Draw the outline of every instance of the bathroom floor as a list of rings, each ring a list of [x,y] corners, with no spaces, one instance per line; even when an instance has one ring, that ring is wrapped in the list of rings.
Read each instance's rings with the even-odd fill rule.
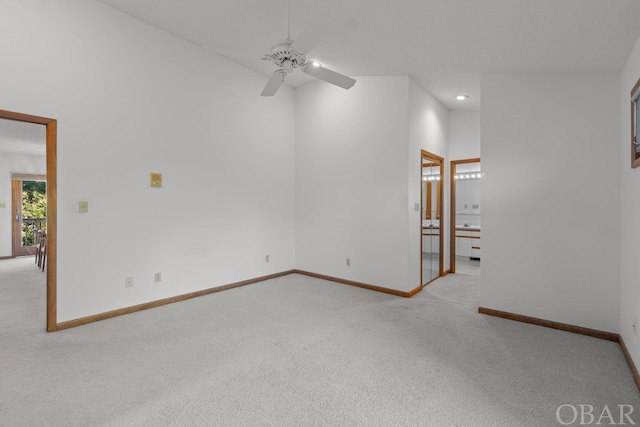
[[[479,276],[481,275],[481,260],[473,260],[468,257],[464,257],[458,256],[456,259],[455,270],[456,268],[456,273],[461,274],[465,274]]]
[[[438,277],[439,273],[439,255],[436,253],[423,252],[422,269],[423,267],[423,283],[427,283],[434,278]],[[458,256],[456,259],[456,273],[477,276],[481,276],[481,261],[476,259],[471,259],[468,257]]]

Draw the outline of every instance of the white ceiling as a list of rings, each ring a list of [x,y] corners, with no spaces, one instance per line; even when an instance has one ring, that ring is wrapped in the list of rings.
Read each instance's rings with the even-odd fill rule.
[[[302,30],[318,23],[333,23],[332,31],[308,56],[341,73],[353,76],[409,75],[451,109],[480,109],[480,73],[559,73],[620,72],[640,34],[640,0],[291,0],[291,35],[294,40]],[[287,36],[287,0],[99,0],[104,3],[207,49],[212,52],[218,48],[266,53],[274,42]],[[265,75],[265,83],[276,67],[255,57],[228,54],[229,58]],[[298,70],[287,77],[287,84],[295,87],[313,80]],[[459,93],[469,94],[470,101],[460,103],[452,98]]]

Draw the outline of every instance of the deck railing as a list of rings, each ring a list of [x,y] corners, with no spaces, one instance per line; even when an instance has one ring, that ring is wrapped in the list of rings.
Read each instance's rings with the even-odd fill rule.
[[[37,244],[35,233],[36,230],[41,230],[46,232],[46,228],[47,218],[22,218],[22,242],[23,246],[32,246]]]

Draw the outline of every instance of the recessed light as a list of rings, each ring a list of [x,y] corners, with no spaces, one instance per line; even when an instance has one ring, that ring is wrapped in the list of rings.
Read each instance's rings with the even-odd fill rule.
[[[456,99],[459,101],[464,101],[468,99],[469,97],[468,95],[464,94],[460,94],[456,96]]]

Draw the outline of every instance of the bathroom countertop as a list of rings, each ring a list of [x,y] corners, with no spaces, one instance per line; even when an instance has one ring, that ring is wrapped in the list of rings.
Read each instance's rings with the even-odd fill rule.
[[[470,226],[466,227],[464,226],[456,225],[456,230],[467,231],[480,231],[481,227],[479,226]]]
[[[455,230],[460,231],[475,231],[477,232],[482,230],[479,226],[471,226],[467,227],[461,226],[456,226]],[[440,228],[439,226],[435,226],[431,227],[427,226],[422,226],[423,231],[424,230],[431,230],[429,229],[435,230],[439,230]]]

